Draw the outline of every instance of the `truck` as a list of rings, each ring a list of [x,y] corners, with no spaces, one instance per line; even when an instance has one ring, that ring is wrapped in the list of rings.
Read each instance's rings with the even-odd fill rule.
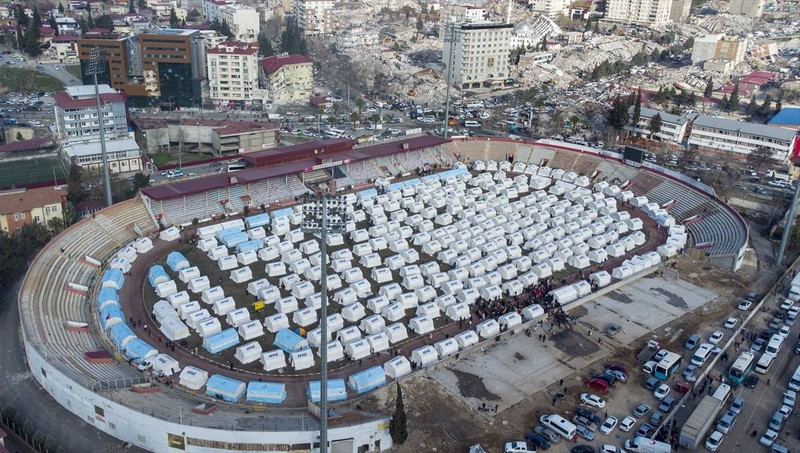
[[[627,439],[624,446],[626,451],[644,453],[671,453],[671,448],[670,444],[639,436],[637,436],[633,440]]]
[[[700,445],[709,430],[713,425],[716,418],[723,406],[723,402],[713,396],[707,395],[702,399],[681,429],[679,439],[679,445],[689,449],[693,449]]]

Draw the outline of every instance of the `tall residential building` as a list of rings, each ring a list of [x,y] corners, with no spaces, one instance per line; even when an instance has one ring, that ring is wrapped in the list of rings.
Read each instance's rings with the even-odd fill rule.
[[[443,63],[447,67],[452,59],[452,68],[448,71],[450,83],[456,84],[464,88],[479,88],[486,84],[490,86],[501,85],[509,75],[509,49],[511,33],[513,25],[509,24],[477,23],[469,24],[454,25],[452,39],[444,39]]]
[[[60,187],[45,187],[32,189],[13,189],[0,192],[0,232],[12,233],[26,224],[38,223],[46,226],[52,218],[63,219],[63,211],[67,201],[67,191]]]
[[[528,0],[528,4],[531,10],[538,12],[550,18],[554,18],[560,15],[567,17],[569,16],[569,8],[572,2],[568,0]]]
[[[258,88],[258,60],[257,49],[246,43],[236,42],[227,42],[215,48],[207,50],[207,59],[209,94],[211,102],[216,106],[224,107],[237,105],[243,107],[247,106],[252,100],[254,90]]]
[[[685,22],[690,15],[691,11],[691,0],[672,0],[672,5],[670,11],[670,20],[676,22]]]
[[[258,11],[254,7],[238,4],[230,4],[222,6],[219,10],[219,18],[220,22],[225,21],[234,35],[234,40],[242,42],[256,42],[260,31],[260,23]]]
[[[313,76],[313,61],[302,55],[292,54],[290,55],[274,56],[265,58],[260,61],[260,82],[262,87],[268,90],[273,101],[277,102],[298,101],[307,101],[313,94],[314,81]]]
[[[123,35],[112,33],[87,32],[77,43],[77,51],[81,66],[83,84],[88,85],[93,83],[93,78],[88,71],[93,52],[96,47],[99,51],[101,71],[97,76],[98,82],[108,84],[114,89],[124,91],[130,96],[147,96],[143,86],[139,89],[132,86],[129,81],[129,63],[127,58],[126,39]]]
[[[779,162],[786,162],[798,139],[796,131],[760,124],[751,123],[711,116],[701,115],[696,119],[692,125],[688,141],[689,147],[700,151],[717,152],[725,154],[730,154],[736,157],[746,157],[757,148],[761,147],[767,149],[771,154],[772,159]]]
[[[65,91],[57,93],[54,97],[55,103],[54,109],[57,138],[63,141],[81,141],[93,139],[99,140],[100,134],[94,86],[89,85],[67,87]],[[127,136],[128,127],[127,123],[126,100],[124,95],[105,84],[101,84],[98,88],[100,94],[101,108],[106,139],[113,139],[117,137]]]
[[[729,7],[729,14],[742,15],[747,17],[756,18],[760,17],[763,13],[764,0],[731,0]]]
[[[607,0],[606,7],[606,19],[614,21],[629,23],[634,23],[649,26],[658,26],[666,24],[670,19],[672,0]]]
[[[332,33],[334,29],[333,4],[333,0],[296,0],[294,4],[294,11],[298,25],[306,36],[312,36]]]
[[[729,62],[732,67],[743,61],[746,51],[746,41],[735,37],[727,37],[723,34],[710,34],[695,39],[692,51],[692,64],[703,65],[710,61],[720,61]]]

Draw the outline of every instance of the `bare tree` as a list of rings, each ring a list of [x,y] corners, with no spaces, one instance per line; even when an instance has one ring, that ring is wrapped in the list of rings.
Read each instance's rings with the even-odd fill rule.
[[[755,165],[757,172],[763,164],[773,159],[773,153],[767,148],[763,146],[758,146],[751,152],[749,156],[749,160]]]

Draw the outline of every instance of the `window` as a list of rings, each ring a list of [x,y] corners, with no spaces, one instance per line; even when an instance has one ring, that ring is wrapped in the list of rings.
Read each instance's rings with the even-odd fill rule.
[[[95,409],[95,414],[99,416],[104,417],[104,409],[100,407],[95,405],[94,407]]]

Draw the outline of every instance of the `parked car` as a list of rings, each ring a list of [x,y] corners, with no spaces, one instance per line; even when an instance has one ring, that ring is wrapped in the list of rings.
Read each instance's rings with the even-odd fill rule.
[[[649,360],[643,365],[642,370],[644,373],[648,374],[652,374],[657,364],[658,363],[654,360]]]
[[[605,381],[601,379],[597,378],[590,378],[585,381],[585,384],[592,389],[596,391],[603,392],[607,392],[609,388],[609,384]]]
[[[782,404],[787,405],[794,407],[796,402],[797,394],[797,392],[792,390],[786,390],[785,392],[784,390]]]
[[[608,369],[618,371],[625,374],[627,377],[629,374],[627,368],[620,364],[614,363],[609,363],[605,364],[605,369]]]
[[[606,382],[609,386],[613,386],[616,382],[616,378],[614,376],[608,375],[604,373],[593,373],[592,376],[594,378],[600,379]]]
[[[600,427],[600,431],[604,434],[609,435],[613,429],[617,426],[618,422],[617,417],[609,416]]]
[[[543,436],[547,439],[550,444],[558,443],[561,438],[560,436],[550,429],[542,426],[538,425],[533,428],[534,432]]]
[[[602,419],[592,411],[586,408],[580,407],[576,407],[575,414],[582,416],[586,418],[595,424],[600,424],[602,421]]]
[[[724,333],[720,331],[715,331],[715,332],[710,335],[712,336],[709,336],[708,342],[713,345],[717,345],[722,339],[724,337]]]
[[[661,402],[658,408],[659,411],[663,413],[667,413],[672,407],[675,401],[672,397],[667,396],[661,400]]]
[[[619,371],[610,369],[606,369],[603,374],[609,375],[614,377],[618,380],[622,382],[626,382],[627,380],[627,376],[626,374]]]
[[[780,306],[780,309],[785,311],[789,311],[794,306],[794,302],[790,299],[784,299]]]
[[[739,303],[737,308],[740,310],[747,310],[752,306],[753,302],[748,300],[743,300]]]
[[[769,322],[768,327],[771,329],[776,329],[780,328],[783,324],[783,320],[777,317],[775,317]]]
[[[582,425],[576,425],[576,430],[578,435],[588,441],[593,441],[595,437],[594,433],[586,427]]]
[[[750,388],[751,389],[755,388],[759,381],[759,377],[754,374],[750,374],[744,379],[743,384],[746,388]]]
[[[507,442],[504,446],[504,453],[526,453],[531,452],[535,453],[536,450],[523,441],[513,441],[511,442]]]
[[[621,326],[616,324],[613,324],[606,330],[606,334],[611,337],[615,336],[618,332],[622,330]]]
[[[657,363],[661,361],[670,351],[666,349],[661,349],[654,355],[652,360],[656,362]],[[699,336],[698,339],[699,341]]]
[[[542,435],[535,433],[528,433],[525,437],[527,442],[535,446],[537,451],[540,450],[547,450],[551,447],[549,443]]]
[[[619,429],[624,432],[629,432],[636,423],[636,419],[634,417],[630,416],[626,416],[620,423],[619,425]]]
[[[641,418],[648,413],[651,409],[652,408],[648,405],[643,403],[636,407],[633,412],[633,416],[637,418]]]
[[[685,348],[689,350],[693,350],[701,339],[700,335],[696,333],[690,335],[686,341],[684,345]]]
[[[654,392],[654,398],[658,400],[662,400],[670,391],[670,387],[666,384],[661,384]]]
[[[635,434],[636,436],[647,437],[651,434],[654,429],[655,428],[648,423],[643,423],[637,430]]]
[[[586,404],[594,407],[601,408],[605,408],[606,404],[605,400],[598,396],[593,394],[587,393],[582,393],[580,396],[581,401]]]
[[[724,324],[724,328],[728,329],[732,329],[737,325],[739,320],[736,318],[730,317],[732,318],[728,318]]]
[[[707,439],[705,443],[705,447],[710,451],[715,451],[718,449],[724,438],[723,434],[718,431],[714,431]]]
[[[737,397],[732,400],[732,401],[729,408],[729,411],[739,414],[741,412],[744,402],[743,398]]]
[[[649,377],[645,382],[644,387],[648,390],[652,391],[656,389],[655,388],[659,386],[661,382],[658,378],[653,377]]]
[[[664,416],[662,413],[658,412],[654,412],[651,416],[649,421],[648,423],[654,427],[659,426]]]
[[[696,378],[695,374],[698,368],[697,365],[693,364],[689,364],[684,370],[682,373],[682,377],[688,382],[692,382],[696,381],[697,377]]]
[[[786,419],[783,414],[778,411],[776,411],[770,420],[768,425],[770,429],[779,432],[782,428]]]
[[[765,338],[758,337],[753,343],[750,348],[752,352],[757,352],[761,350],[766,342]]]
[[[766,447],[770,447],[778,437],[778,433],[772,429],[768,429],[762,436],[759,440],[760,444]]]
[[[573,423],[577,425],[584,426],[591,431],[597,430],[597,424],[594,423],[589,419],[580,415],[574,415],[572,419]]]

